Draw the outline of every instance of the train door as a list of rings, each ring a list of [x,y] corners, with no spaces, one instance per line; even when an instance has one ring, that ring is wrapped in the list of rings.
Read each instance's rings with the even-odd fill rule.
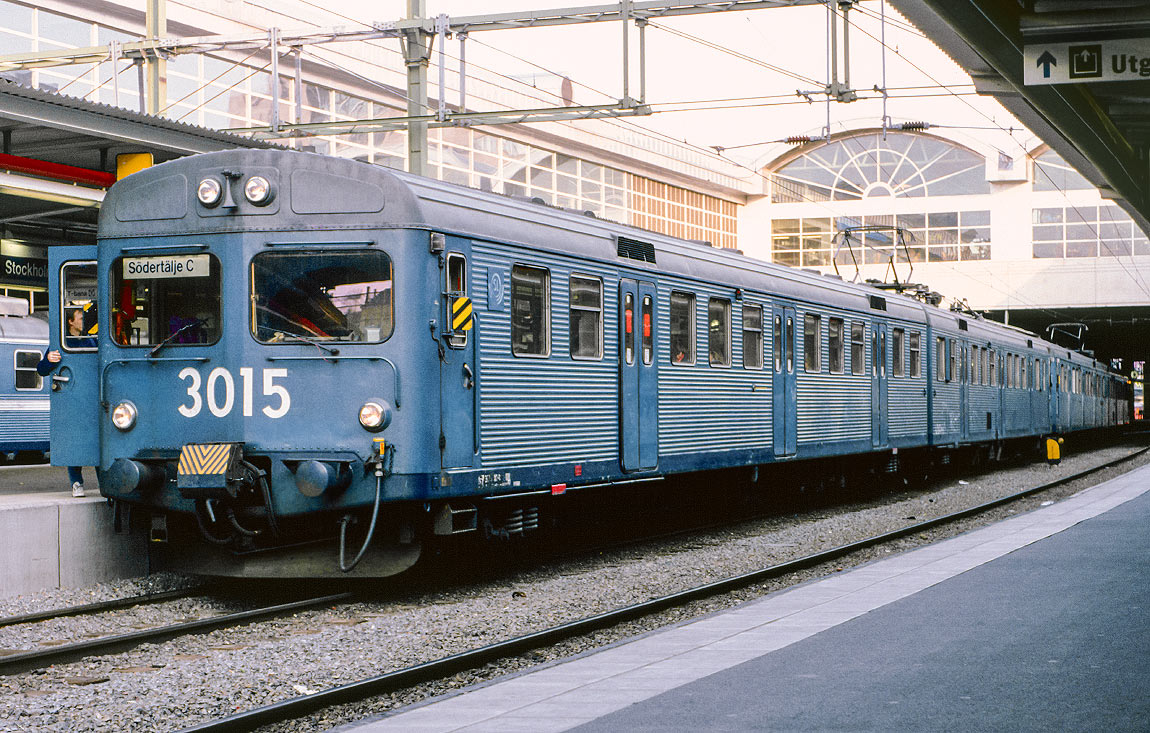
[[[795,308],[787,306],[773,306],[772,311],[773,383],[772,394],[773,436],[774,453],[776,457],[794,456],[797,451],[797,393],[795,359],[795,327],[796,313]]]
[[[101,427],[98,349],[98,282],[95,246],[49,246],[49,350],[59,350],[62,359],[49,378],[51,386],[50,435],[52,464],[68,466],[100,466],[99,433]]]
[[[954,343],[954,348],[958,349],[958,372],[956,376],[959,386],[960,426],[961,437],[964,442],[970,438],[970,416],[969,412],[970,406],[969,399],[970,393],[969,388],[970,378],[974,367],[970,362],[970,344],[965,340],[959,340]]]
[[[658,449],[658,419],[657,362],[655,358],[655,286],[649,282],[621,279],[619,289],[619,325],[618,329],[620,384],[620,442],[622,467],[624,471],[651,469],[657,467]]]
[[[466,243],[459,240],[450,240],[444,261],[445,279],[442,298],[444,305],[442,337],[445,347],[441,353],[441,433],[440,437],[441,465],[444,469],[473,467],[478,447],[475,418],[478,388],[476,382],[477,368],[475,356],[476,352],[477,330],[471,301]]]
[[[887,350],[888,326],[886,322],[877,319],[873,322],[872,333],[872,352],[871,357],[872,367],[871,404],[872,430],[872,447],[878,448],[887,445],[889,441],[888,413],[889,405]]]

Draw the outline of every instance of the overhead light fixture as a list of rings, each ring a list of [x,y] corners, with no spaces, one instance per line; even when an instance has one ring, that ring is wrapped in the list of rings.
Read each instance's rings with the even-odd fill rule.
[[[0,193],[20,197],[80,207],[99,207],[105,195],[105,190],[74,185],[0,172]]]

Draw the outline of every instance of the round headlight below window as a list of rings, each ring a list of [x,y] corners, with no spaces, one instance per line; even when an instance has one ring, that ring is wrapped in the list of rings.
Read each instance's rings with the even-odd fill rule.
[[[361,426],[370,431],[377,432],[387,427],[390,423],[392,415],[391,407],[386,401],[373,399],[366,402],[360,408],[358,417]]]
[[[271,201],[273,194],[271,183],[265,178],[261,176],[250,176],[244,184],[244,194],[246,199],[251,203],[255,205],[265,205]]]
[[[134,404],[129,401],[124,401],[116,405],[111,412],[111,421],[116,428],[122,431],[128,431],[135,425],[138,413]]]
[[[220,203],[222,195],[222,185],[216,178],[204,178],[198,185],[196,195],[201,204],[207,207],[213,207]]]

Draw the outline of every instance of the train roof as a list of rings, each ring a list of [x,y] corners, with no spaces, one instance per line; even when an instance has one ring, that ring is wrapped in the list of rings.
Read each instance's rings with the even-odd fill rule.
[[[565,252],[605,262],[624,263],[632,269],[674,274],[749,290],[763,290],[763,277],[771,277],[771,291],[799,300],[856,309],[869,307],[899,319],[964,330],[976,323],[978,334],[1011,342],[1028,340],[1059,355],[1061,348],[1020,330],[946,311],[903,295],[745,256],[738,252],[659,234],[531,200],[505,196],[414,175],[363,162],[289,150],[233,149],[180,158],[140,171],[110,187],[99,216],[99,239],[179,234],[182,227],[189,233],[233,232],[254,229],[276,231],[418,228],[511,245]],[[259,208],[239,199],[233,211],[260,218],[228,216],[223,207],[206,211],[195,199],[195,186],[206,176],[237,178],[260,173],[271,180],[278,194],[270,205]]]

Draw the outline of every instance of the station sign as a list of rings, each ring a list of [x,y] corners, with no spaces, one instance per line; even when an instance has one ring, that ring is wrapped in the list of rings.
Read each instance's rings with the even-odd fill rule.
[[[1029,44],[1024,46],[1023,60],[1024,66],[1024,84],[1029,85],[1106,82],[1115,81],[1144,81],[1150,79],[1150,38],[1133,38],[1067,43]]]
[[[47,286],[48,264],[46,259],[13,256],[5,254],[0,256],[0,284],[11,285],[25,285],[43,287]]]

